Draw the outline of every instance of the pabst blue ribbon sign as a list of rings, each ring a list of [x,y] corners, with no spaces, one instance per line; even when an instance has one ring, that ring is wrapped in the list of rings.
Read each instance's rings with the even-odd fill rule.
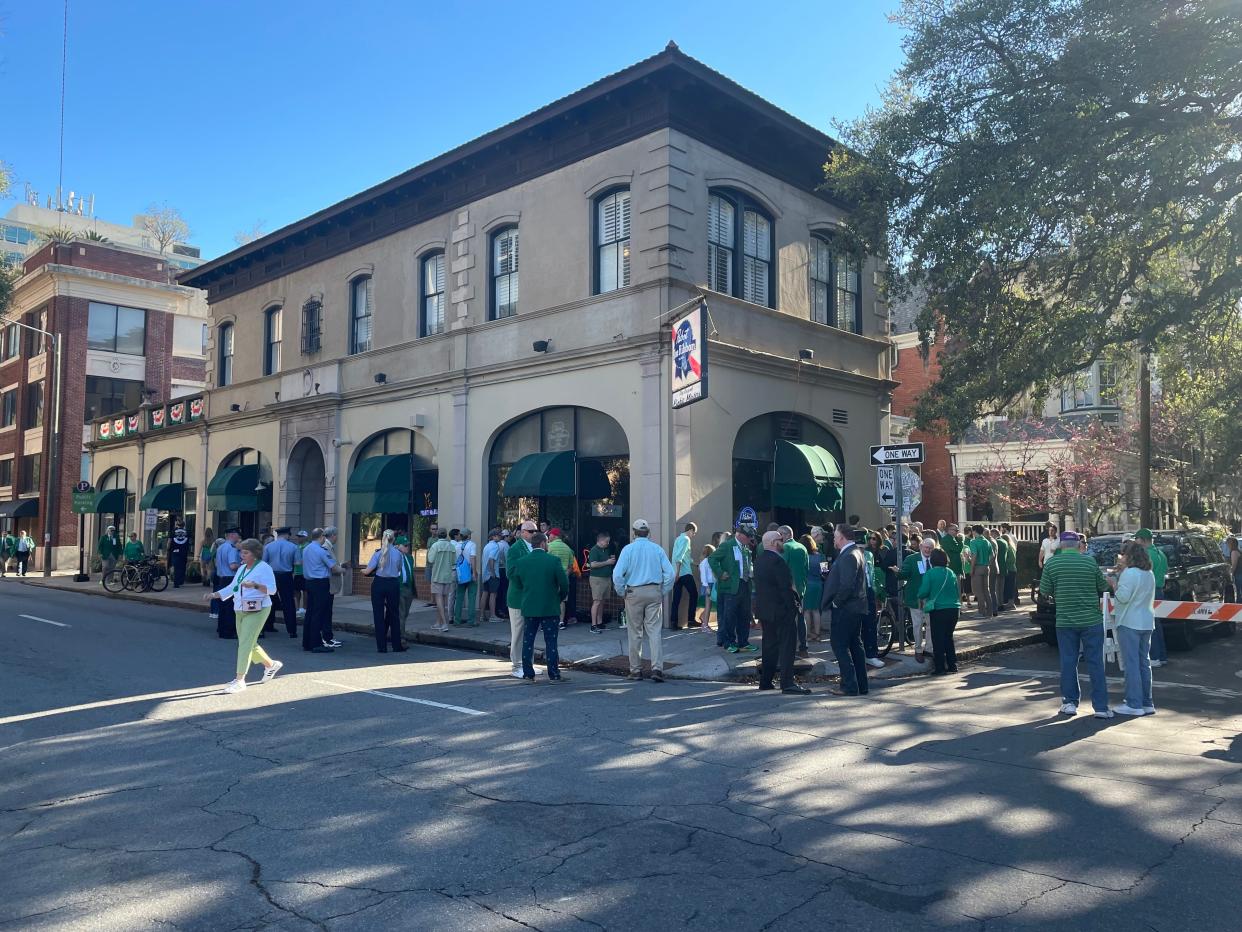
[[[700,302],[697,307],[674,321],[671,330],[672,352],[671,393],[673,409],[686,406],[707,397],[707,349],[705,341],[707,309],[706,302]]]

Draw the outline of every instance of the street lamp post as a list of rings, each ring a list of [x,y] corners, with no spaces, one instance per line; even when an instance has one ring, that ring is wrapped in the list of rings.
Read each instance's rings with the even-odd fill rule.
[[[53,359],[53,378],[50,399],[52,426],[52,435],[48,450],[48,493],[44,508],[44,555],[42,576],[50,577],[54,537],[60,536],[55,533],[58,502],[58,483],[59,451],[61,439],[60,399],[62,391],[62,336],[9,318],[0,318],[0,324],[14,325],[47,338]]]

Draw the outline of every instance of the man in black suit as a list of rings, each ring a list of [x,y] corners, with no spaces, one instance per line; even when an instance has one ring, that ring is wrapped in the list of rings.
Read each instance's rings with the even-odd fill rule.
[[[865,695],[869,692],[864,648],[860,637],[868,609],[866,572],[864,555],[855,541],[854,529],[848,525],[838,524],[835,529],[834,542],[838,552],[824,585],[821,610],[831,612],[830,641],[840,670],[841,688],[832,690],[836,695]]]
[[[784,539],[780,531],[767,531],[762,538],[762,550],[754,565],[754,579],[756,598],[756,613],[762,625],[762,648],[759,690],[774,689],[773,678],[779,665],[781,692],[787,694],[810,694],[811,690],[796,683],[793,674],[794,655],[799,607],[791,573],[782,553]]]

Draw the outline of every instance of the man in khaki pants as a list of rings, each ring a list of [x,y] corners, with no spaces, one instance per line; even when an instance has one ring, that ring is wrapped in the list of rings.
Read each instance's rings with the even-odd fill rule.
[[[629,680],[641,679],[641,649],[644,633],[648,640],[651,663],[651,680],[657,683],[663,682],[663,664],[661,635],[664,598],[671,592],[674,581],[674,569],[668,557],[660,546],[649,539],[650,528],[647,520],[640,518],[633,522],[634,539],[622,549],[612,574],[613,587],[625,602],[629,643]]]

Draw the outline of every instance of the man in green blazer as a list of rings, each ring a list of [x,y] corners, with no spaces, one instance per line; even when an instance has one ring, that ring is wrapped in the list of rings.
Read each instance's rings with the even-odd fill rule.
[[[717,646],[725,648],[730,653],[757,652],[758,648],[749,644],[749,632],[752,615],[751,604],[751,582],[753,563],[750,549],[755,536],[755,529],[751,526],[738,526],[733,534],[723,538],[718,548],[709,558],[709,565],[715,577],[720,613],[717,636]]]
[[[549,682],[560,683],[567,679],[559,673],[557,645],[560,619],[560,605],[569,592],[568,578],[561,560],[547,551],[547,539],[542,533],[534,533],[529,540],[531,551],[524,553],[516,565],[509,563],[510,599],[517,593],[524,631],[521,659],[523,679],[532,684],[535,680],[533,661],[534,642],[537,632],[542,629],[545,647],[545,660]]]
[[[515,591],[511,581],[514,570],[523,557],[531,553],[530,538],[537,530],[536,524],[530,520],[523,521],[506,555],[506,575],[510,582],[506,596],[511,632],[510,656],[512,668],[511,675],[516,678],[523,678],[522,655],[525,628],[521,606],[521,594]]]
[[[932,569],[931,556],[937,545],[936,539],[928,535],[920,542],[918,552],[910,554],[904,559],[899,574],[901,580],[904,584],[903,593],[903,602],[909,613],[912,623],[915,660],[920,664],[925,662],[925,654],[932,648],[930,614],[921,603],[919,596],[923,578]]]
[[[417,597],[415,577],[417,576],[412,556],[409,536],[401,535],[396,538],[395,543],[402,556],[402,571],[399,588],[399,614],[401,634],[404,634],[407,619],[412,602]]]
[[[115,568],[118,559],[122,554],[122,545],[117,535],[115,525],[109,525],[99,540],[97,549],[101,562],[102,573],[105,575]]]
[[[11,532],[4,532],[0,534],[0,578],[6,577],[8,561],[16,554],[16,539]]]

